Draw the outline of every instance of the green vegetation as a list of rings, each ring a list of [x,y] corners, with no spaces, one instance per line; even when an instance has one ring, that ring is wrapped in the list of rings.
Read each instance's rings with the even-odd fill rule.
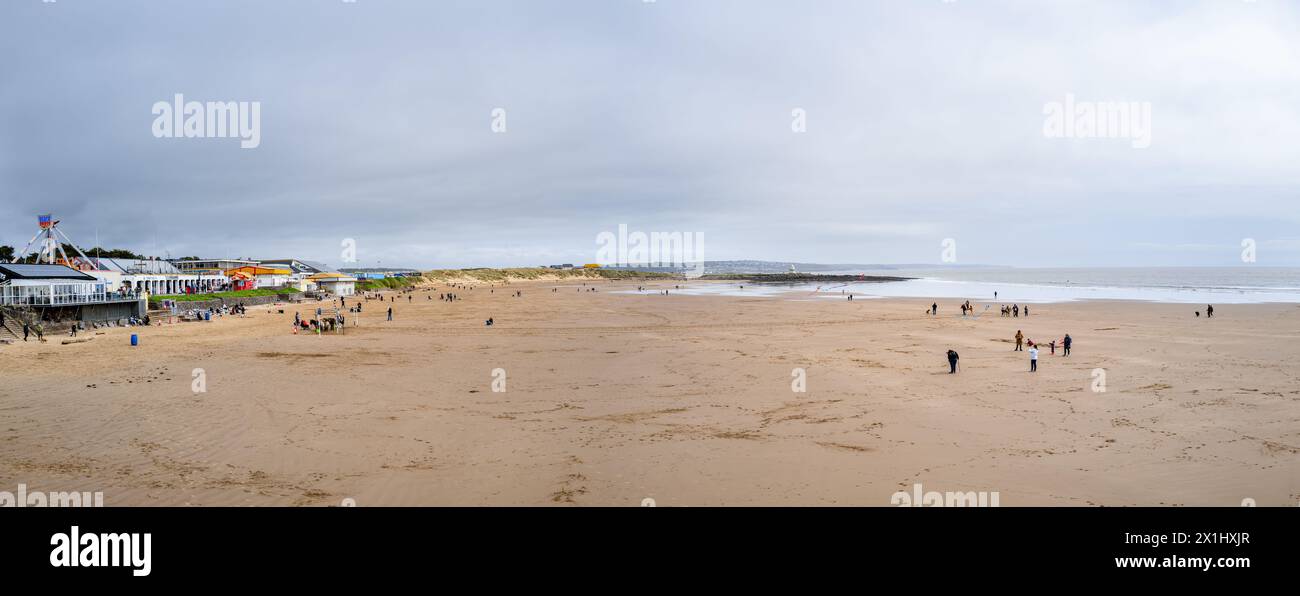
[[[232,299],[300,293],[297,288],[281,288],[279,289],[261,289],[238,291],[221,292],[205,294],[159,295],[149,297],[151,303],[160,302],[164,300],[174,300],[180,302],[192,302],[222,299]]]
[[[364,292],[400,289],[416,285],[425,279],[421,276],[405,276],[401,277],[392,277],[381,279],[376,279],[358,280],[355,290]]]
[[[146,257],[124,249],[106,249],[98,247],[81,250],[89,257],[94,257],[128,259],[145,259]],[[0,250],[0,260],[7,262],[13,259],[15,250],[11,247],[3,246]],[[71,258],[78,255],[78,249],[73,244],[61,243],[62,251]],[[39,253],[33,252],[22,258],[24,262],[34,262]]]

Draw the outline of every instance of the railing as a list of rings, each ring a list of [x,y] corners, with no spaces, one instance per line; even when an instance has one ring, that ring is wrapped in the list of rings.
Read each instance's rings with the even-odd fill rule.
[[[129,294],[114,292],[94,292],[90,293],[64,292],[17,292],[18,287],[0,285],[0,305],[23,306],[65,306],[139,300],[140,296],[136,294]],[[52,286],[21,286],[19,287],[37,289],[52,288]]]

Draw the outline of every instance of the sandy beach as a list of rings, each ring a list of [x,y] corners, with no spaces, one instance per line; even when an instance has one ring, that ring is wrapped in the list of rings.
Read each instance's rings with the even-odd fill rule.
[[[458,290],[462,301],[439,302],[446,285],[424,287],[392,303],[366,302],[357,324],[341,335],[291,334],[293,312],[309,315],[317,304],[251,308],[245,318],[104,331],[88,343],[0,345],[0,489],[103,491],[107,506],[338,505],[351,498],[358,506],[465,505],[638,506],[649,497],[659,506],[774,505],[889,506],[892,493],[920,484],[928,491],[998,491],[1001,506],[1239,505],[1245,497],[1267,507],[1300,503],[1299,304],[1221,306],[1213,319],[1195,318],[1194,306],[1102,301],[1035,305],[1029,318],[959,317],[957,300],[941,301],[939,317],[924,315],[929,299],[861,300],[661,295],[672,283],[540,281]],[[1027,354],[1013,351],[1015,330],[1043,343],[1069,332],[1076,341],[1070,358],[1043,349],[1038,373],[1030,374]],[[950,376],[944,354],[950,347],[961,354],[961,372]],[[806,393],[792,391],[793,370],[806,371]],[[1094,391],[1094,369],[1105,369],[1105,392]],[[193,392],[195,368],[205,374],[206,392]],[[620,293],[640,285],[652,289],[643,295]],[[492,391],[503,371],[506,391]],[[390,303],[396,320],[383,320]]]

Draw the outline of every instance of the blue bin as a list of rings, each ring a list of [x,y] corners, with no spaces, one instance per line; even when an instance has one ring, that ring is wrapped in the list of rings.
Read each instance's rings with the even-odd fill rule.
[[[205,312],[204,315],[204,320],[206,321],[210,321],[211,319],[211,313],[209,312]]]
[[[134,334],[132,334],[130,340],[130,345],[133,346],[137,346],[138,344],[138,335]]]

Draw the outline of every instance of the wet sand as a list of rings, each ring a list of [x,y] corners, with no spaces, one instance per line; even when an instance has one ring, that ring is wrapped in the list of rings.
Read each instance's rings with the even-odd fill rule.
[[[1296,368],[1300,304],[1222,306],[1211,321],[1191,314],[1199,307],[1126,302],[1040,304],[1029,318],[960,318],[955,300],[943,301],[938,318],[922,314],[931,299],[831,300],[793,294],[780,298],[615,294],[647,283],[619,283],[567,281],[460,290],[461,302],[438,302],[447,285],[397,298],[394,322],[386,322],[380,302],[366,302],[358,324],[342,335],[292,335],[293,310],[308,315],[316,305],[251,308],[247,317],[137,329],[110,329],[86,343],[0,346],[0,489],[104,491],[106,505],[340,505],[549,505],[638,506],[648,497],[660,506],[751,505],[888,506],[895,490],[998,491],[1001,505],[1238,505],[1247,497],[1264,506],[1300,503],[1300,385]],[[1030,374],[1027,354],[1012,351],[1015,330],[1042,343],[1070,332],[1077,342],[1069,358],[1043,350],[1038,373]],[[944,352],[960,351],[962,371],[949,376]],[[795,368],[806,372],[806,393],[792,391]],[[1106,392],[1094,392],[1094,369],[1105,369]],[[195,368],[205,373],[206,393],[193,392]],[[504,370],[505,392],[493,392],[494,369]],[[141,346],[128,346],[131,332],[141,335]]]

